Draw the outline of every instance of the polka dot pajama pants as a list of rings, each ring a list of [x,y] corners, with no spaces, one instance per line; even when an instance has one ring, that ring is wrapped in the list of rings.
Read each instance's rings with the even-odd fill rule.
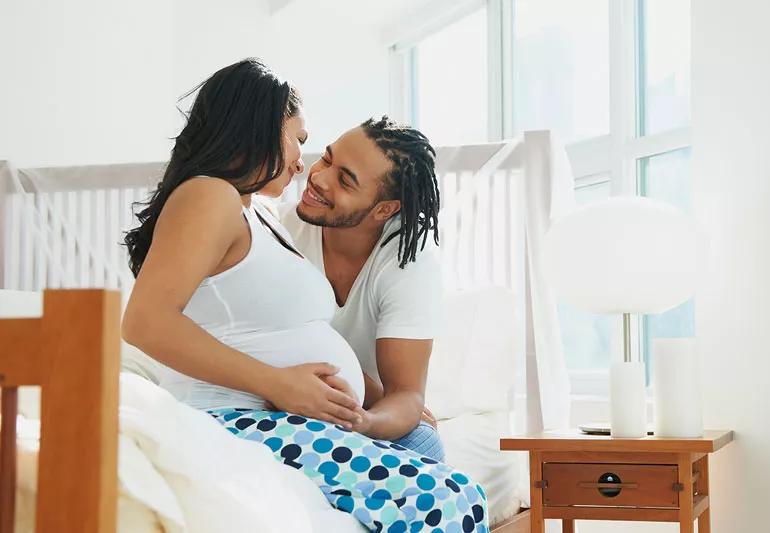
[[[350,513],[371,531],[391,533],[433,532],[450,533],[489,532],[486,497],[482,488],[467,476],[446,465],[422,456],[395,443],[380,441],[350,431],[341,426],[286,413],[227,408],[209,411],[223,426],[238,437],[262,443],[270,448],[278,460],[301,471],[316,483],[334,507]]]

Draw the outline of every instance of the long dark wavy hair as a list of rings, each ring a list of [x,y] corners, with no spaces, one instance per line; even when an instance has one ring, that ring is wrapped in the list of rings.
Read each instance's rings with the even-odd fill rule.
[[[147,202],[139,204],[145,207],[136,214],[141,225],[125,233],[124,244],[128,247],[129,266],[134,276],[138,276],[151,244],[155,225],[168,198],[177,187],[190,178],[203,175],[223,179],[229,182],[242,194],[255,193],[281,174],[284,168],[282,141],[284,119],[297,115],[301,107],[301,98],[294,87],[282,80],[258,59],[248,58],[220,70],[181,98],[186,98],[198,91],[191,109],[186,115],[186,125],[176,139],[163,178]],[[258,174],[264,177],[256,181]]]

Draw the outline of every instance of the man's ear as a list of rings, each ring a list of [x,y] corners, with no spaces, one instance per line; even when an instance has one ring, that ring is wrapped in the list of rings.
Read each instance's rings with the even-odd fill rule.
[[[388,200],[379,202],[373,211],[374,219],[378,221],[384,221],[389,219],[400,211],[401,207],[400,200]]]

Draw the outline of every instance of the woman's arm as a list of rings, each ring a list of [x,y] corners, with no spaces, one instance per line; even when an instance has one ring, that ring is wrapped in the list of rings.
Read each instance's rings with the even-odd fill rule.
[[[193,178],[176,189],[166,203],[156,225],[152,243],[133,290],[123,320],[123,338],[167,366],[196,379],[254,394],[267,399],[280,409],[347,425],[360,419],[360,408],[352,398],[324,383],[320,377],[334,374],[339,370],[327,364],[309,364],[280,369],[267,365],[220,342],[184,315],[183,311],[200,282],[207,276],[239,261],[245,253],[233,255],[246,228],[242,213],[240,196],[232,186],[221,180],[213,178]]]

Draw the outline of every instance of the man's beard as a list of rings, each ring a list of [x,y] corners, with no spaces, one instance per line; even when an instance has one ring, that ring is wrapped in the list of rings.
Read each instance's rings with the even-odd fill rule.
[[[354,212],[334,217],[321,215],[314,217],[303,213],[298,205],[296,211],[299,218],[309,224],[317,226],[333,228],[349,228],[357,226],[361,223],[372,210],[378,202],[376,202],[368,207]]]

